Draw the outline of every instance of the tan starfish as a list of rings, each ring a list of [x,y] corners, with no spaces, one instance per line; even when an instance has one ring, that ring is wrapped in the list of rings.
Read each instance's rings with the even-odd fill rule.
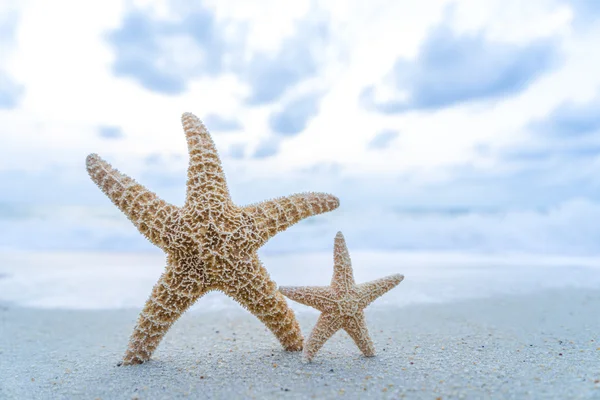
[[[312,332],[304,345],[304,358],[310,361],[329,338],[340,329],[344,329],[366,357],[375,356],[375,350],[367,329],[363,310],[376,299],[396,286],[404,279],[403,275],[397,274],[369,282],[356,285],[354,279],[350,256],[342,233],[338,231],[334,243],[334,272],[330,286],[298,287],[280,287],[279,289],[284,295],[297,302],[317,309],[322,312]]]
[[[94,153],[87,157],[87,169],[93,181],[132,222],[143,235],[167,254],[166,269],[156,284],[139,317],[123,360],[124,364],[137,364],[148,360],[170,327],[196,300],[211,290],[218,290],[233,298],[252,313],[270,329],[287,351],[298,351],[302,349],[303,338],[295,316],[257,256],[257,251],[269,238],[307,217],[333,210],[339,206],[339,200],[332,195],[320,193],[302,193],[241,207],[232,202],[216,148],[204,124],[192,113],[183,113],[182,120],[190,157],[185,205],[181,208],[168,203],[129,177],[114,169]]]

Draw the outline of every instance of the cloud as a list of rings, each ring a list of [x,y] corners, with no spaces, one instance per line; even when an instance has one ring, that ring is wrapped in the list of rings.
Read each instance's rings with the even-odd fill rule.
[[[316,175],[323,175],[321,174],[332,176],[337,178],[342,170],[343,170],[343,166],[341,164],[334,162],[321,162],[302,169],[301,168],[300,172],[307,175],[307,176],[312,177]]]
[[[242,127],[241,123],[236,119],[223,117],[217,114],[209,114],[202,119],[208,130],[211,131],[226,132],[240,130]]]
[[[162,161],[162,156],[158,153],[154,153],[147,155],[144,159],[144,163],[149,166],[156,166],[160,165]]]
[[[527,128],[531,136],[530,141],[506,148],[502,155],[507,162],[517,162],[527,166],[536,165],[543,165],[548,171],[552,168],[563,173],[574,167],[582,171],[589,167],[594,160],[600,156],[600,103],[600,94],[590,101],[585,103],[566,102],[553,109],[546,117],[531,122]]]
[[[583,104],[576,104],[571,102],[562,104],[551,112],[544,120],[532,123],[531,129],[546,136],[562,137],[571,140],[573,138],[600,132],[600,96],[597,96],[593,101]]]
[[[174,201],[171,196],[173,189],[180,194],[181,188],[185,188],[187,173],[187,159],[185,159],[179,154],[169,154],[154,152],[143,157],[142,162],[144,166],[142,170],[133,177],[146,186],[151,190],[156,191],[161,198],[165,194],[165,200],[170,201]]]
[[[317,115],[319,108],[319,101],[322,94],[316,93],[305,94],[294,99],[287,104],[279,111],[272,114],[269,119],[269,127],[277,134],[283,136],[294,136],[300,133],[304,130],[311,119]]]
[[[251,105],[257,105],[271,103],[280,98],[288,89],[313,76],[317,73],[317,65],[315,49],[320,42],[325,42],[329,36],[328,26],[320,21],[315,22],[310,16],[297,25],[295,34],[282,42],[279,50],[276,54],[262,53],[255,54],[249,64],[245,69],[244,78],[251,88],[251,93],[245,101]]]
[[[100,251],[104,250],[113,251],[155,251],[154,247],[145,240],[140,240],[140,235],[127,219],[115,208],[106,208],[71,206],[61,206],[49,207],[28,205],[21,207],[19,216],[8,219],[0,218],[0,242],[3,248],[26,250],[30,251],[75,250]],[[11,206],[0,203],[0,210]]]
[[[279,141],[274,138],[266,139],[261,142],[253,154],[253,158],[258,159],[262,159],[266,158],[271,157],[277,154],[279,150]]]
[[[385,130],[380,132],[368,143],[367,148],[372,150],[377,149],[383,149],[389,146],[391,142],[395,140],[399,135],[398,131],[389,130]]]
[[[398,91],[397,98],[389,101],[377,101],[377,87],[371,86],[364,89],[361,95],[361,100],[366,107],[388,114],[404,112],[410,110],[428,110],[448,107],[472,101],[490,99],[515,94],[524,90],[538,77],[552,68],[556,63],[556,43],[548,39],[540,39],[525,45],[518,45],[491,41],[485,38],[483,33],[459,35],[443,24],[433,29],[422,45],[415,60],[398,59],[391,72],[392,86]]]
[[[188,81],[200,75],[218,73],[222,67],[225,45],[222,35],[215,22],[213,13],[200,7],[187,12],[178,18],[167,20],[156,18],[147,12],[139,10],[130,11],[124,18],[120,27],[108,34],[107,39],[115,51],[115,61],[112,69],[116,75],[134,79],[146,89],[164,94],[173,95],[181,94],[186,90]]]
[[[226,24],[217,23],[213,12],[204,8],[196,8],[191,11],[180,12],[176,18],[167,19],[155,17],[151,13],[140,10],[129,11],[118,29],[109,33],[107,39],[115,51],[113,70],[116,75],[132,78],[149,90],[168,95],[177,95],[185,92],[190,81],[200,76],[233,72],[249,86],[250,92],[245,101],[248,105],[260,105],[275,102],[289,89],[316,74],[317,68],[315,49],[328,38],[328,27],[311,14],[297,24],[295,33],[282,41],[277,52],[250,52],[243,35],[225,35]],[[243,25],[238,27],[243,32]]]
[[[579,165],[589,163],[600,156],[600,144],[596,143],[591,145],[579,142],[569,144],[551,143],[526,146],[522,148],[512,149],[505,151],[503,157],[508,161],[518,162],[522,164],[531,164],[535,163],[546,166],[546,168],[559,167],[555,164],[568,162]],[[562,168],[565,170],[570,168]]]
[[[1,64],[3,60],[0,58],[0,109],[13,109],[17,107],[20,100],[24,94],[25,90],[24,86],[18,83],[7,73],[3,69]],[[1,10],[4,11],[0,17],[0,47],[3,48],[3,58],[6,59],[14,41],[14,36],[18,19],[17,12]]]
[[[243,159],[244,157],[246,145],[242,143],[238,143],[231,146],[230,147],[228,152],[228,156],[235,159]]]
[[[600,16],[600,2],[593,0],[571,0],[563,2],[563,4],[567,5],[572,9],[574,16],[573,20],[573,24],[577,27],[582,25],[586,27],[589,26],[590,23],[597,22],[597,18]]]
[[[90,204],[93,200],[94,185],[90,180],[85,170],[84,156],[81,162],[81,168],[77,170],[67,166],[53,166],[38,172],[31,172],[20,170],[0,170],[0,201],[3,205],[14,204],[20,205],[35,204],[45,204],[49,205],[58,204]]]
[[[98,128],[98,133],[100,137],[108,139],[119,139],[124,137],[124,133],[120,127],[116,126],[103,125]]]
[[[24,86],[17,83],[7,75],[0,70],[0,109],[12,109],[16,107],[24,93]]]

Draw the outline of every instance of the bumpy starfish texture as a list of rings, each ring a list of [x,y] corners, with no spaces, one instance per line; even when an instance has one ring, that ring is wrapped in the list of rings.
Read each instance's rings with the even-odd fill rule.
[[[405,278],[400,274],[393,275],[373,281],[356,285],[354,279],[350,256],[342,233],[338,231],[334,243],[334,272],[330,286],[298,287],[279,287],[280,292],[291,299],[302,304],[313,307],[322,312],[313,330],[304,345],[303,355],[307,361],[311,361],[318,351],[330,337],[340,329],[344,329],[354,341],[365,356],[370,357],[375,355],[375,350],[367,329],[363,310],[376,299],[396,286]]]
[[[183,113],[182,120],[190,157],[185,205],[181,207],[169,204],[131,178],[119,172],[94,153],[87,157],[87,170],[92,179],[99,187],[149,241],[163,250],[167,256],[166,269],[154,287],[139,317],[123,360],[125,365],[142,363],[149,359],[170,327],[195,301],[211,290],[218,290],[235,299],[268,327],[287,351],[298,351],[302,349],[303,338],[295,316],[257,256],[257,251],[269,238],[307,217],[333,210],[339,206],[339,200],[332,195],[321,193],[302,193],[241,207],[232,202],[216,148],[206,128],[198,118],[190,113]]]

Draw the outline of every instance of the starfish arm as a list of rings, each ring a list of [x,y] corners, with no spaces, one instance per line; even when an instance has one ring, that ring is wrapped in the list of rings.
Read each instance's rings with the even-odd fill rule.
[[[364,308],[366,307],[375,300],[399,284],[404,278],[404,276],[400,274],[397,274],[357,285],[357,287],[359,294],[360,307]]]
[[[287,287],[279,287],[279,291],[284,295],[294,301],[314,308],[320,311],[323,311],[334,302],[332,293],[330,288],[324,286],[302,287]]]
[[[303,356],[307,361],[311,361],[319,350],[329,338],[331,338],[342,326],[342,318],[336,314],[322,313],[319,318],[315,326],[311,332],[304,346]]]
[[[344,236],[341,232],[338,232],[334,240],[334,271],[331,283],[333,290],[340,293],[348,293],[351,288],[355,286],[355,282],[350,257]]]
[[[273,199],[244,207],[243,211],[250,215],[253,220],[258,237],[255,244],[256,248],[260,247],[269,239],[279,232],[283,231],[305,218],[330,211],[336,209],[339,205],[339,199],[332,195],[324,193],[319,193],[310,192],[296,194],[289,196]]]
[[[148,360],[174,322],[199,298],[205,294],[207,290],[198,281],[183,278],[183,274],[175,273],[172,262],[156,284],[139,317],[129,342],[128,348],[122,362],[125,365],[140,364]]]
[[[371,357],[375,355],[375,349],[372,341],[369,335],[365,320],[364,313],[361,311],[354,316],[347,318],[343,325],[344,329],[354,341],[363,354],[367,357]]]
[[[87,170],[92,180],[127,217],[146,238],[159,247],[164,248],[168,240],[165,228],[171,226],[179,211],[178,207],[170,204],[161,199],[155,194],[133,179],[114,168],[96,154],[90,154],[86,161]]]
[[[278,291],[275,283],[270,279],[269,275],[255,253],[247,262],[246,268],[241,269],[245,272],[238,276],[238,282],[217,287],[217,289],[222,291],[238,302],[265,324],[287,351],[302,351],[303,338],[300,328],[293,311],[288,305],[282,294]]]
[[[230,200],[229,192],[219,156],[215,145],[206,127],[199,118],[189,112],[182,115],[182,123],[186,136],[189,154],[188,178],[187,183],[186,205],[199,204],[203,204],[208,199],[213,199],[218,201],[225,202]]]

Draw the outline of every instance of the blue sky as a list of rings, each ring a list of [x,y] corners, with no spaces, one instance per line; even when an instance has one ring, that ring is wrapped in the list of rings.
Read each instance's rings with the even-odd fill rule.
[[[217,144],[235,201],[242,204],[301,191],[327,191],[340,196],[342,206],[336,212],[306,221],[270,242],[266,251],[326,250],[338,229],[359,248],[531,252],[578,254],[600,254],[600,229],[593,223],[600,214],[600,55],[596,49],[600,36],[600,7],[593,1],[534,0],[525,4],[517,0],[481,0],[375,1],[367,8],[362,1],[278,2],[272,0],[203,2],[112,0],[90,4],[13,0],[0,5],[0,211],[0,248],[48,250],[147,250],[151,248],[90,181],[83,166],[86,155],[94,151],[171,202],[183,202],[187,157],[179,115],[190,110],[205,121]]]

